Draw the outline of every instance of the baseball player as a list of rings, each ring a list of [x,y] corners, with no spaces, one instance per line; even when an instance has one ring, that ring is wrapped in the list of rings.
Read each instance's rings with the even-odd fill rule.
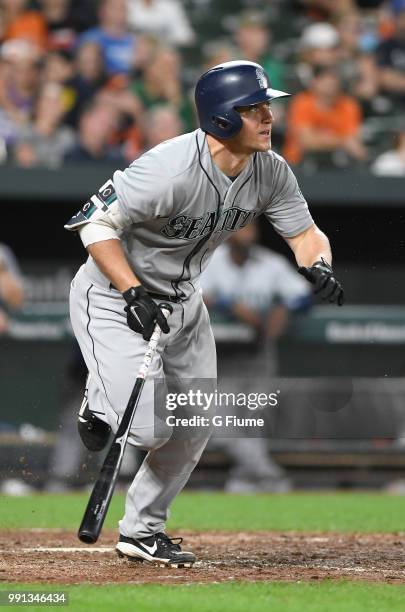
[[[156,322],[163,331],[130,431],[130,443],[148,452],[127,493],[124,517],[119,523],[118,553],[130,558],[178,566],[191,566],[195,561],[194,553],[181,551],[180,542],[166,536],[165,524],[171,502],[184,486],[201,455],[209,436],[203,431],[187,439],[176,439],[163,420],[159,428],[154,421],[153,378],[216,379],[215,343],[201,293],[199,278],[216,247],[235,231],[263,213],[293,249],[301,273],[315,286],[315,291],[331,302],[343,303],[343,289],[332,273],[329,240],[315,225],[293,173],[283,158],[271,151],[272,100],[289,94],[272,89],[263,68],[256,63],[235,61],[216,66],[201,76],[196,86],[195,97],[200,126],[197,130],[162,143],[141,156],[124,171],[117,171],[64,227],[78,233],[90,256],[72,281],[70,304],[72,325],[89,371],[85,400],[79,414],[79,431],[85,445],[91,450],[105,447],[111,429],[115,431],[126,406],[149,339]],[[163,301],[172,303],[173,312],[167,321],[158,305]]]
[[[11,309],[18,309],[23,304],[24,294],[21,273],[17,260],[12,251],[7,245],[0,243],[0,334],[6,331],[8,323],[7,311]]]

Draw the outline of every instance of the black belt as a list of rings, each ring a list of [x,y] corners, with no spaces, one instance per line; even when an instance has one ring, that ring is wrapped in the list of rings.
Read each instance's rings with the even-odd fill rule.
[[[179,303],[181,302],[181,298],[174,296],[148,291],[147,290],[148,295],[153,298],[159,300],[168,302],[167,301],[175,303]],[[113,290],[119,291],[111,282],[110,284],[110,289],[115,289]]]
[[[179,303],[181,302],[181,298],[174,296],[157,293],[153,292],[147,291],[148,295],[153,298],[158,300],[167,301],[175,303]]]

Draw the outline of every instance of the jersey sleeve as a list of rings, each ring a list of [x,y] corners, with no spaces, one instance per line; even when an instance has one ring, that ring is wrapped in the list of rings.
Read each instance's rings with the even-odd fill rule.
[[[173,201],[174,183],[164,174],[157,160],[154,160],[153,154],[146,154],[132,163],[125,171],[115,171],[113,180],[121,210],[128,223],[142,223],[155,219],[169,216],[173,208]]]
[[[279,234],[284,237],[292,237],[297,235],[308,228],[314,223],[306,201],[300,189],[296,178],[286,161],[278,155],[274,165],[274,172],[270,199],[264,211],[265,215]]]

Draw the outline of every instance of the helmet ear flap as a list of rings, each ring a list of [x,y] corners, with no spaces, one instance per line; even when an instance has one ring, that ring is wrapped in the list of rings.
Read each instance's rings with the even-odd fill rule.
[[[230,129],[231,127],[231,122],[227,119],[223,117],[217,115],[213,115],[211,119],[213,124],[222,129],[225,131]]]
[[[217,128],[216,133],[217,137],[229,138],[235,136],[239,132],[242,127],[242,120],[239,114],[236,110],[232,109],[229,114],[231,116],[229,117],[221,115],[212,115],[211,118],[212,124]]]

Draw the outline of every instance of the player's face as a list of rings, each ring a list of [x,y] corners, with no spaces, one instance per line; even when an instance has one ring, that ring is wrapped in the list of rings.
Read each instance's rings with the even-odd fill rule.
[[[268,151],[271,147],[271,130],[274,117],[271,110],[270,102],[265,102],[249,107],[239,107],[238,111],[242,119],[243,123],[242,129],[237,136],[241,150],[245,150],[250,152],[263,151]]]

